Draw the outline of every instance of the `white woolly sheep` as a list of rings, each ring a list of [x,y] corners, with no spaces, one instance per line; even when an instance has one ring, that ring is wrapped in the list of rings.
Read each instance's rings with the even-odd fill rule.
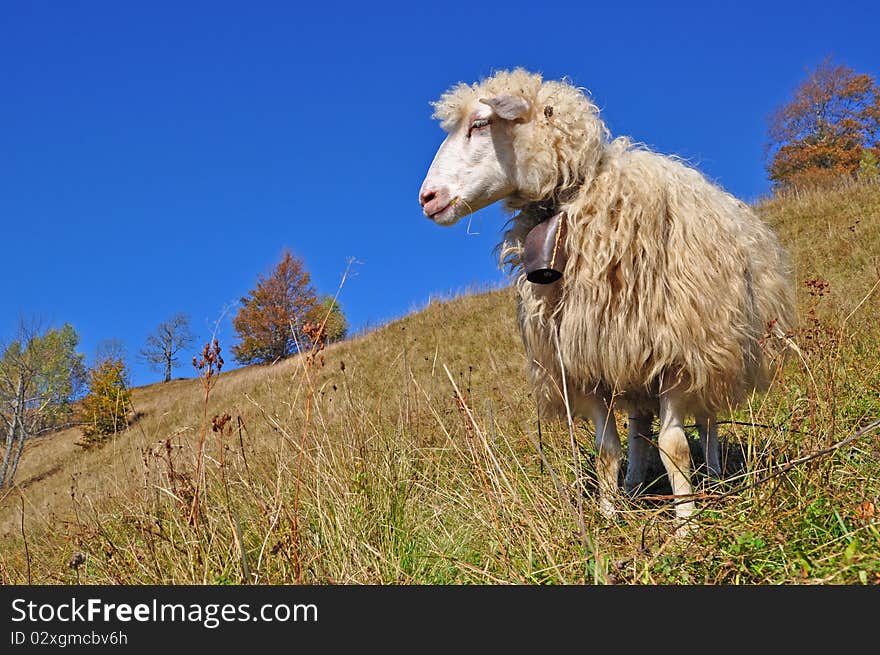
[[[439,225],[451,225],[462,217],[500,200],[515,213],[500,249],[502,262],[518,273],[519,311],[529,377],[539,398],[541,413],[564,412],[563,374],[571,412],[595,422],[600,511],[611,516],[622,452],[612,412],[618,406],[630,411],[628,490],[637,489],[644,480],[644,446],[654,412],[661,418],[657,445],[677,501],[676,516],[685,520],[694,512],[687,441],[683,426],[686,415],[696,419],[711,473],[720,474],[715,416],[740,404],[752,391],[766,388],[774,346],[793,325],[794,305],[788,260],[772,230],[746,205],[676,159],[651,152],[623,138],[611,139],[595,105],[577,87],[519,70],[503,71],[474,85],[458,84],[434,103],[435,114],[448,134],[435,156],[419,193],[424,214]],[[567,262],[562,280],[544,285],[529,283],[522,270],[523,244],[528,232],[547,217],[565,211]]]

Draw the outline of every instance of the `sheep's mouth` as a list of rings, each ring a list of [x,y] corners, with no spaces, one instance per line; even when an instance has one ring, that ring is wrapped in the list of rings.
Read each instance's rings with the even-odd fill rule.
[[[451,201],[441,208],[426,215],[433,221],[438,222],[446,222],[441,217],[447,212],[458,204],[459,198],[455,196]],[[447,217],[447,222],[450,217]]]

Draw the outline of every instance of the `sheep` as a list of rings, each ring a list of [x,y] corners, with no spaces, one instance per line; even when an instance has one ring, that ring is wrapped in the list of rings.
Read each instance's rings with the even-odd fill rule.
[[[440,225],[451,225],[471,213],[500,200],[513,215],[499,247],[501,263],[514,273],[528,375],[542,415],[570,413],[593,420],[596,436],[599,511],[613,518],[622,452],[612,412],[620,406],[630,414],[628,489],[635,492],[644,481],[644,447],[654,413],[660,417],[658,447],[676,499],[675,516],[683,527],[694,513],[685,417],[695,417],[711,473],[719,475],[716,415],[740,405],[753,391],[765,390],[794,322],[794,301],[789,260],[774,233],[750,208],[677,158],[659,154],[624,137],[612,138],[594,103],[569,81],[544,81],[542,76],[520,69],[501,71],[475,84],[458,83],[433,103],[435,116],[447,134],[430,166],[418,195],[425,216]],[[531,284],[522,270],[524,239],[532,228],[562,211],[567,257],[563,278],[550,284]]]

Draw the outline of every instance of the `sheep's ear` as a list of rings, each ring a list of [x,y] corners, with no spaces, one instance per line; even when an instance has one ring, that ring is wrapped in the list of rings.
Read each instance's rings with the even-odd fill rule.
[[[491,107],[496,115],[503,119],[512,121],[526,117],[530,109],[530,104],[526,99],[520,96],[508,94],[502,94],[489,98],[480,98],[481,102]]]

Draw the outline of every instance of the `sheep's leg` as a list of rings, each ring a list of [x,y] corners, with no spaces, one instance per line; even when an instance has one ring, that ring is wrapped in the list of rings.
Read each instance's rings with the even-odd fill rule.
[[[592,398],[590,404],[590,415],[596,428],[597,471],[599,494],[599,510],[607,518],[613,518],[616,512],[613,499],[617,491],[617,484],[622,452],[620,440],[618,436],[612,406],[599,398]]]
[[[660,400],[660,429],[658,443],[661,458],[669,478],[674,496],[689,496],[693,493],[690,478],[690,453],[683,425],[684,414],[681,400],[675,393],[662,394]],[[676,516],[680,519],[686,519],[692,515],[695,509],[693,500],[677,499],[675,506]]]
[[[633,412],[629,415],[628,434],[628,461],[625,482],[627,492],[632,496],[638,495],[646,484],[646,468],[651,445],[650,443],[653,414]]]
[[[720,448],[718,439],[717,424],[715,417],[711,415],[707,416],[697,416],[696,421],[708,473],[710,477],[717,479],[721,479],[722,475],[722,469],[720,461]]]

